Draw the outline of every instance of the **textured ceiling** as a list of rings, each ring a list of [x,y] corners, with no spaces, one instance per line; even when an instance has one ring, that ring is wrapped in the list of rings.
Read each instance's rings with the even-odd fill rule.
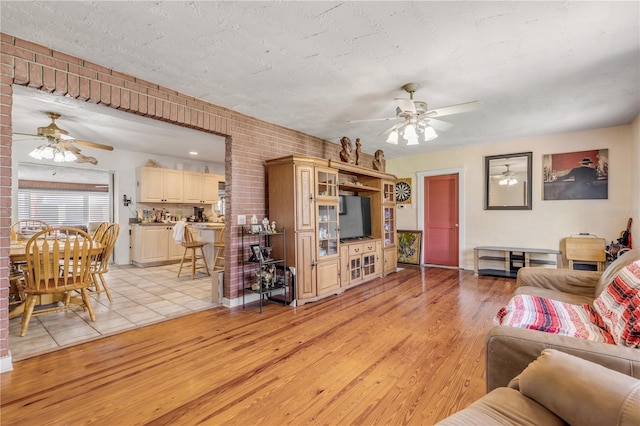
[[[365,153],[383,149],[387,159],[477,144],[627,124],[640,113],[640,2],[215,2],[19,2],[1,1],[1,31],[56,49],[261,119],[335,142],[342,136],[361,137]],[[395,97],[408,97],[401,87],[410,81],[421,85],[414,99],[427,102],[431,109],[476,100],[483,101],[484,109],[442,118],[455,126],[435,140],[415,146],[389,145],[381,134],[391,122],[347,123],[357,119],[395,117]],[[117,124],[110,130],[83,137],[118,146]],[[43,125],[38,112],[36,125]],[[73,132],[72,122],[64,128]]]

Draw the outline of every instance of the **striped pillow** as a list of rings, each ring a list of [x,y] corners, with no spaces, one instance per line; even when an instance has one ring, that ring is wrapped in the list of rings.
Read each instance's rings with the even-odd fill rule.
[[[594,302],[594,308],[612,335],[617,344],[633,347],[640,348],[640,261],[634,261],[618,272]]]
[[[536,296],[521,294],[513,297],[498,313],[493,324],[541,331],[561,335],[579,338],[587,340],[613,344],[615,342],[612,336],[606,329],[599,315],[588,305],[575,305]]]

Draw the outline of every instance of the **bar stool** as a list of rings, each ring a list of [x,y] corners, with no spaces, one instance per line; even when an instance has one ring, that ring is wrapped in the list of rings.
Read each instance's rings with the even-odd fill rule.
[[[206,258],[203,247],[205,246],[205,242],[194,241],[192,234],[188,226],[184,228],[184,236],[182,245],[185,249],[179,269],[178,274],[179,279],[185,260],[190,261],[191,267],[192,279],[194,279],[196,271],[200,269],[204,269],[209,277],[210,274],[206,260]],[[198,263],[198,259],[202,261],[202,263]]]
[[[216,250],[214,262],[212,269],[213,271],[220,270],[224,270],[224,264],[225,256],[224,258],[225,238],[225,227],[220,229],[219,233],[220,239],[214,242],[214,246]]]

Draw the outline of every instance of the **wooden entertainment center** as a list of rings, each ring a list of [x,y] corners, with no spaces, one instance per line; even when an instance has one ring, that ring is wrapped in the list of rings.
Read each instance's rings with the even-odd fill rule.
[[[277,228],[286,227],[286,251],[287,265],[295,270],[295,290],[294,299],[298,305],[318,300],[331,295],[338,294],[349,288],[396,271],[397,261],[395,210],[395,176],[374,170],[334,160],[297,156],[289,156],[265,161],[268,176],[269,198],[269,219],[277,222]],[[340,241],[340,216],[339,195],[354,195],[371,198],[371,238]],[[275,241],[272,249],[275,257],[282,257],[282,247]]]

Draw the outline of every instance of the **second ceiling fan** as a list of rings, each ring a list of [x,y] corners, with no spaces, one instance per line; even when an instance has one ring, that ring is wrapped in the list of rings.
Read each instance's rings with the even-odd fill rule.
[[[46,143],[35,148],[29,155],[34,158],[39,159],[50,159],[59,162],[72,162],[97,164],[97,159],[94,157],[83,155],[80,149],[75,144],[79,145],[111,151],[114,150],[112,146],[87,141],[79,140],[69,135],[69,132],[57,126],[55,122],[61,115],[54,112],[46,112],[47,116],[51,119],[51,123],[47,126],[43,127],[37,127],[37,134],[19,133],[13,133],[14,136],[28,136],[32,139],[40,139],[46,141]]]
[[[419,88],[418,83],[407,83],[402,88],[411,95],[409,99],[403,98],[394,98],[397,104],[396,113],[396,117],[376,119],[354,120],[350,121],[351,123],[360,122],[397,120],[397,123],[380,135],[388,134],[387,142],[393,144],[398,144],[399,134],[407,141],[407,145],[417,145],[418,141],[419,135],[424,135],[425,141],[434,139],[438,136],[435,130],[442,131],[448,130],[453,126],[449,123],[435,118],[440,117],[473,111],[481,108],[483,104],[479,101],[475,101],[429,110],[426,102],[413,100],[413,95]]]

